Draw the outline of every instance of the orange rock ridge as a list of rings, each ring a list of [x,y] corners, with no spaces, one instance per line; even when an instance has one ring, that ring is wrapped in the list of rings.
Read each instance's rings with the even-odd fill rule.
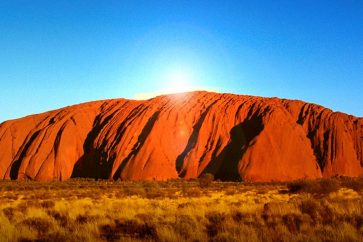
[[[148,179],[163,180],[180,177],[188,179],[197,177],[204,173],[212,173],[218,178],[224,180],[281,181],[305,178],[315,178],[337,176],[358,176],[363,174],[363,119],[332,111],[321,106],[300,101],[206,92],[191,92],[189,93],[160,96],[149,100],[141,101],[118,99],[85,103],[5,122],[0,125],[0,178],[5,179],[27,179],[43,181],[64,180],[74,177],[133,180]]]

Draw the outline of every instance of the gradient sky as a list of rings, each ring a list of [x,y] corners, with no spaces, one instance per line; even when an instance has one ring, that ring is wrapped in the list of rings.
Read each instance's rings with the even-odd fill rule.
[[[170,89],[178,78],[187,79],[191,88],[263,96],[273,96],[303,100],[320,104],[337,111],[363,116],[363,0],[321,1],[152,1],[123,0],[117,1],[76,1],[0,0],[0,121],[6,120],[86,101],[121,97],[134,98],[143,93],[156,93]]]

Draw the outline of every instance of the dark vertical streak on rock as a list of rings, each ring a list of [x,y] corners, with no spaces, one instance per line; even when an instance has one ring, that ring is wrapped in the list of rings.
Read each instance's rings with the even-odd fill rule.
[[[138,138],[138,140],[137,142],[132,149],[132,150],[128,156],[122,161],[119,167],[116,171],[113,177],[113,179],[118,179],[121,175],[122,171],[127,163],[132,157],[136,155],[145,142],[153,127],[160,113],[160,111],[156,111],[149,119],[141,132]]]
[[[10,174],[10,178],[13,180],[17,179],[18,177],[18,173],[21,163],[22,160],[25,156],[29,148],[35,139],[36,139],[40,132],[40,130],[38,130],[31,136],[29,140],[27,140],[23,147],[22,151],[18,159],[13,162],[11,166]]]
[[[212,107],[218,100],[216,100],[211,104],[210,104],[202,114],[197,122],[193,127],[193,131],[183,152],[177,157],[176,162],[176,169],[179,174],[180,177],[183,177],[185,175],[185,171],[182,170],[184,161],[185,158],[188,154],[196,145],[200,129],[209,111]]]

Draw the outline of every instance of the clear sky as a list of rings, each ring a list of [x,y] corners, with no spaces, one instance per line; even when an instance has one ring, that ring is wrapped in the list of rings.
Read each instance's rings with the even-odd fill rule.
[[[337,111],[341,111],[363,117],[363,0],[317,1],[242,1],[172,1],[102,0],[96,1],[0,0],[0,121],[6,120],[86,101],[121,97],[130,98],[140,98],[162,92],[195,89],[203,89],[242,94],[300,99],[320,104]]]

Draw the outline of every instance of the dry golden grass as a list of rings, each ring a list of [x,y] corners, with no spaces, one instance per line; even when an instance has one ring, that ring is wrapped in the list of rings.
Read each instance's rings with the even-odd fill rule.
[[[363,206],[362,191],[359,187],[360,181],[341,179],[310,182],[302,185],[278,183],[253,184],[218,182],[212,182],[206,186],[196,181],[140,182],[116,182],[79,179],[65,182],[53,182],[49,183],[2,181],[0,187],[0,241],[363,241]],[[328,187],[329,191],[320,191],[323,187]]]

